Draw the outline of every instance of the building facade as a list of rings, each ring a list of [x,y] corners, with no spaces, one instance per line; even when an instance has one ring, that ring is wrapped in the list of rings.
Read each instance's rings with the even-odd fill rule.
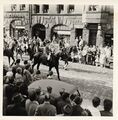
[[[11,4],[13,5],[8,5],[4,7],[4,34],[11,37],[15,37],[17,38],[23,35],[26,35],[33,38],[34,36],[36,37],[40,37],[42,40],[47,39],[53,39],[53,37],[66,37],[70,39],[70,44],[73,45],[75,44],[75,38],[81,36],[84,41],[89,45],[97,45],[97,46],[105,44],[114,44],[112,43],[113,33],[113,6],[109,6],[89,5],[71,5],[59,4],[55,5],[43,4],[29,4],[31,5],[25,4]]]

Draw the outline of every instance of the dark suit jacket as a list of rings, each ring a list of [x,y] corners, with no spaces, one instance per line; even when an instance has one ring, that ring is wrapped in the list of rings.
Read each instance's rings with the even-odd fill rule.
[[[73,108],[72,116],[83,116],[83,108],[82,107],[78,105],[74,105]]]
[[[19,105],[13,105],[15,104],[11,105],[8,105],[6,112],[6,115],[9,116],[27,116],[27,112],[26,112],[25,108]]]

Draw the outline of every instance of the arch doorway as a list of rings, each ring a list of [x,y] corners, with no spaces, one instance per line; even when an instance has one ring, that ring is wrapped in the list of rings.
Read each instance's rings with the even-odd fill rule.
[[[58,25],[54,25],[51,30],[51,40],[52,40],[54,36],[56,39],[64,39],[65,38],[70,39],[70,36],[71,30],[68,26],[61,24],[56,24]]]
[[[32,29],[32,37],[38,38],[36,37],[38,37],[43,41],[44,41],[46,32],[46,29],[44,25],[40,24],[37,24],[33,26]]]
[[[17,40],[18,38],[23,36],[25,32],[25,25],[22,20],[13,20],[12,22],[11,20],[10,27],[10,37],[15,37]]]

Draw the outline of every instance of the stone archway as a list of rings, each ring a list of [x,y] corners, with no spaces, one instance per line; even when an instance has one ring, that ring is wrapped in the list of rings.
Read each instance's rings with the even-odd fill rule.
[[[41,39],[43,42],[46,36],[46,29],[44,25],[40,24],[35,24],[32,28],[32,37],[36,37],[37,39],[37,37],[41,38]]]
[[[71,30],[70,27],[66,26],[68,25],[60,24],[56,24],[58,25],[54,25],[51,29],[51,36],[50,37],[52,41],[53,37],[53,35],[56,39],[58,37],[63,39],[63,37],[66,37],[64,36],[69,37],[70,37]]]
[[[25,27],[25,23],[21,20],[17,19],[19,20],[12,20],[10,23],[9,28],[10,32],[9,30],[10,34],[10,37],[13,37],[18,38],[24,35]]]

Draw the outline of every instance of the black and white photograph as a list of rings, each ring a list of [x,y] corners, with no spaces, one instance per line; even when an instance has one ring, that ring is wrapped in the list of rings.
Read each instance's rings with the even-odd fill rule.
[[[2,84],[3,88],[2,109],[2,115],[5,116],[74,116],[78,117],[82,116],[101,117],[105,116],[108,117],[113,117],[113,73],[114,39],[114,6],[105,4],[101,5],[97,4],[72,4],[68,3],[64,4],[46,4],[39,4],[4,4],[3,9],[3,77]]]

